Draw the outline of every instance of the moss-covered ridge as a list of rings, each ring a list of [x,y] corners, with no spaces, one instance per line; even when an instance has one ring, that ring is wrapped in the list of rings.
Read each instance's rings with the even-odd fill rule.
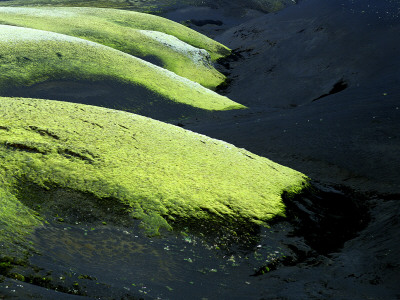
[[[10,181],[4,177],[6,170],[2,169],[0,172],[0,243],[7,241],[19,243],[23,242],[23,237],[30,233],[35,226],[40,226],[42,222],[38,217],[36,212],[27,207],[21,203],[9,189],[9,186],[13,180]],[[0,257],[6,254],[7,246],[1,244],[0,248],[2,251]]]
[[[230,53],[229,49],[215,41],[178,23],[156,16],[135,12],[96,8],[67,8],[63,7],[51,8],[0,7],[0,23],[4,24],[31,28],[55,32],[73,36],[103,44],[135,56],[143,58],[150,57],[161,62],[165,68],[179,75],[213,89],[225,80],[225,76],[218,72],[213,66],[211,60],[215,60]]]
[[[213,92],[192,81],[179,76],[174,73],[130,55],[103,45],[70,36],[45,31],[4,25],[0,25],[0,95],[11,95],[21,87],[28,87],[40,83],[59,80],[75,81],[80,80],[93,81],[109,80],[135,86],[141,86],[172,101],[182,103],[197,108],[208,110],[221,110],[242,108],[245,107]],[[135,103],[127,103],[126,106],[135,107]]]
[[[226,0],[146,0],[142,1],[134,0],[8,0],[0,2],[2,6],[63,6],[86,7],[100,7],[111,8],[126,9],[144,12],[157,13],[161,13],[176,8],[181,8],[187,6],[206,6],[215,8],[219,8],[227,6]],[[267,13],[276,11],[282,9],[287,6],[295,4],[297,2],[293,0],[249,0],[245,1],[241,0],[230,0],[228,6],[228,7],[233,8],[237,11],[249,9],[256,9]]]
[[[144,12],[148,12],[155,13],[160,12],[164,9],[170,8],[177,4],[193,4],[193,2],[198,0],[147,0],[143,1],[131,0],[9,0],[0,2],[2,6],[54,6],[58,7],[62,6],[73,7],[96,7],[103,8],[126,9]]]
[[[34,213],[17,200],[21,190],[31,185],[46,189],[61,188],[87,193],[99,199],[110,199],[127,207],[127,211],[133,218],[140,219],[151,228],[168,227],[171,222],[184,222],[190,220],[217,221],[227,224],[240,221],[255,224],[263,224],[275,217],[284,215],[285,209],[280,195],[285,191],[296,193],[303,189],[307,179],[303,174],[229,144],[167,124],[144,117],[124,112],[86,105],[46,100],[14,98],[0,98],[0,174],[2,178],[1,195],[1,230],[18,235],[22,227],[36,226],[39,222]]]

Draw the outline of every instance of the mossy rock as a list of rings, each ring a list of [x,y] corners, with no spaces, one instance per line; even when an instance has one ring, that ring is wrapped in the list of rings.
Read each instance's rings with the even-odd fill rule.
[[[74,37],[45,31],[6,25],[0,25],[0,96],[17,96],[43,98],[91,104],[140,113],[159,111],[163,114],[175,115],[181,111],[197,109],[210,111],[236,109],[245,107],[194,82],[179,76],[174,73],[130,55],[103,45]],[[115,91],[115,95],[105,93],[110,97],[101,97],[102,90],[108,90]]]
[[[146,12],[157,13],[169,8],[179,5],[189,4],[195,0],[126,0],[57,0],[8,0],[1,2],[1,6],[45,6],[68,7],[96,7],[103,8],[126,9],[138,11],[142,12]]]
[[[0,7],[0,24],[19,26],[49,31],[73,36],[99,43],[119,50],[129,54],[161,64],[165,68],[179,75],[199,83],[204,86],[213,89],[225,81],[225,76],[216,70],[213,66],[212,61],[229,54],[230,50],[217,42],[178,23],[156,16],[135,12],[110,9],[92,8],[48,8]]]
[[[215,8],[223,8],[234,9],[237,11],[241,11],[244,13],[249,9],[256,9],[267,13],[277,11],[287,6],[296,4],[296,1],[290,0],[249,0],[245,1],[241,0],[230,0],[228,5],[225,0],[144,0],[140,1],[136,0],[8,0],[1,3],[2,6],[63,6],[86,7],[99,7],[125,9],[153,13],[160,13],[187,6],[207,6]]]
[[[2,97],[0,101],[0,178],[0,244],[14,241],[23,241],[24,236],[44,222],[46,215],[42,214],[40,207],[45,207],[47,213],[55,207],[63,207],[60,211],[68,211],[67,205],[61,206],[60,199],[77,198],[75,212],[95,211],[103,205],[110,209],[104,209],[127,219],[142,220],[144,226],[150,233],[157,233],[159,228],[169,228],[181,223],[198,223],[231,225],[244,224],[263,225],[276,217],[285,215],[285,207],[281,198],[282,193],[297,193],[304,189],[308,181],[305,175],[222,141],[217,140],[138,115],[97,107],[58,101]],[[60,220],[68,222],[68,216],[60,216]],[[102,218],[107,215],[98,213]]]

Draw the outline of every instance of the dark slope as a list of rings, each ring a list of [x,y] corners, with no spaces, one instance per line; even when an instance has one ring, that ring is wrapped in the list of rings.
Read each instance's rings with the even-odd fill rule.
[[[265,14],[281,10],[289,6],[295,5],[298,1],[294,0],[232,0],[202,0],[198,1],[186,1],[176,2],[174,9],[168,8],[164,9],[161,14],[162,16],[177,22],[182,23],[189,27],[210,37],[214,37],[219,34],[233,27]]]
[[[238,101],[251,108],[248,113],[226,115],[210,126],[206,121],[189,128],[223,139],[302,170],[312,177],[340,183],[368,183],[367,189],[379,188],[379,183],[400,186],[399,166],[400,158],[397,154],[400,148],[399,130],[400,122],[400,17],[386,12],[395,11],[400,5],[392,3],[392,9],[372,9],[374,1],[371,2],[369,11],[348,2],[334,1],[306,1],[282,11],[256,19],[227,31],[217,39],[235,50],[237,54],[224,64],[232,82],[224,92],[234,101]]]
[[[328,256],[316,256],[303,264],[282,268],[262,276],[253,289],[259,291],[255,299],[399,299],[400,261],[399,249],[400,215],[400,135],[400,1],[320,1],[308,0],[275,14],[266,15],[232,29],[216,38],[235,51],[237,55],[224,62],[225,71],[230,73],[231,83],[223,92],[234,100],[240,99],[251,110],[237,114],[226,114],[210,122],[187,123],[186,127],[233,143],[301,171],[319,181],[367,192],[367,199],[359,203],[369,210],[370,221],[357,237],[346,242],[341,250]],[[306,210],[317,204],[311,201],[296,204],[308,217],[303,222],[317,216]],[[344,211],[349,208],[338,202],[334,209]],[[300,223],[304,233],[316,229]]]

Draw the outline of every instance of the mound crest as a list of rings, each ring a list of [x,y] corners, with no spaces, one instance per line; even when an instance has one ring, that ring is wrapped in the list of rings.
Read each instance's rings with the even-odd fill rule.
[[[179,106],[182,111],[195,109],[208,110],[222,110],[242,108],[245,107],[213,92],[199,84],[179,76],[174,73],[135,57],[103,45],[74,37],[45,31],[4,25],[0,25],[0,95],[5,96],[15,96],[32,97],[77,102],[130,111],[137,113],[144,113],[154,110],[162,110],[163,114],[172,114],[177,113],[174,109]],[[107,97],[102,97],[103,92]]]
[[[280,195],[285,192],[294,193],[300,192],[307,184],[307,178],[302,174],[227,143],[144,117],[124,112],[72,103],[34,99],[0,98],[0,120],[0,175],[3,179],[0,188],[8,204],[1,209],[2,219],[7,224],[8,232],[18,236],[18,230],[27,230],[43,222],[36,215],[41,213],[37,206],[52,206],[42,202],[46,193],[65,189],[67,195],[76,192],[91,195],[92,201],[79,201],[78,206],[92,205],[94,199],[98,199],[98,207],[104,201],[109,205],[120,208],[118,213],[134,219],[140,219],[151,232],[156,233],[160,227],[170,228],[173,224],[197,222],[226,225],[240,223],[261,225],[278,216],[283,216],[286,211]],[[46,197],[49,203],[58,197]],[[40,203],[31,203],[40,198]]]
[[[0,23],[49,31],[77,37],[105,45],[135,56],[154,62],[158,62],[163,67],[181,76],[197,82],[206,87],[213,89],[225,80],[225,76],[218,72],[213,66],[212,61],[229,54],[230,50],[219,43],[201,34],[182,25],[166,19],[148,14],[110,9],[90,8],[70,8],[60,7],[54,8],[44,7],[40,8],[6,7],[0,7]]]

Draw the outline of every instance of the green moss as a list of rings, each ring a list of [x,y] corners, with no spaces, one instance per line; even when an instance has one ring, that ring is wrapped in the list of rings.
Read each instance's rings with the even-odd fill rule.
[[[271,0],[267,1],[261,5],[261,8],[265,11],[271,12],[275,12],[283,9],[286,5],[282,0]]]
[[[18,250],[9,247],[10,243],[24,244],[24,237],[31,232],[33,228],[40,225],[41,221],[35,212],[22,204],[10,190],[10,185],[13,181],[13,179],[5,178],[5,173],[7,173],[7,168],[2,168],[0,171],[0,241],[1,257],[7,254],[10,255],[14,255]],[[3,261],[0,265],[0,273],[4,274],[3,269],[7,268],[7,263]]]
[[[200,85],[166,70],[114,49],[95,43],[69,36],[44,31],[5,25],[0,25],[0,92],[4,95],[12,95],[9,91],[47,81],[66,80],[102,81],[107,79],[134,86],[141,86],[175,102],[182,103],[197,108],[208,110],[220,110],[245,107],[205,88]],[[130,108],[135,109],[135,103],[126,103]]]
[[[303,174],[223,142],[170,125],[129,113],[85,105],[45,100],[9,98],[0,98],[0,126],[9,129],[0,131],[0,173],[2,177],[0,214],[2,235],[0,239],[20,238],[32,228],[39,225],[40,221],[33,210],[34,202],[28,208],[16,198],[28,183],[50,191],[54,187],[88,193],[99,199],[110,199],[124,208],[126,215],[142,220],[145,228],[152,233],[156,233],[160,227],[169,228],[173,224],[190,220],[197,220],[210,223],[216,221],[226,224],[242,221],[252,224],[264,224],[275,217],[284,215],[285,209],[281,196],[284,191],[301,191],[307,183],[307,179]],[[39,203],[40,207],[44,207],[46,203]]]
[[[201,34],[175,22],[156,16],[141,13],[109,9],[89,8],[15,8],[0,7],[0,23],[50,31],[69,35],[96,42],[142,58],[150,56],[154,57],[161,61],[164,67],[173,72],[210,88],[214,88],[225,80],[225,76],[218,72],[200,49],[208,51],[212,59],[215,60],[230,53],[226,47]],[[155,38],[144,33],[148,31],[158,33],[161,37]]]
[[[22,281],[22,282],[25,281],[25,277],[23,275],[16,273],[12,273],[10,277],[17,280]]]
[[[157,13],[161,13],[176,8],[188,6],[204,6],[220,8],[226,6],[225,1],[205,0],[147,0],[143,1],[133,0],[9,0],[0,2],[2,6],[63,6],[86,7],[96,7],[115,8],[132,10],[144,12]],[[266,13],[276,11],[290,5],[296,4],[296,1],[282,0],[247,0],[244,8],[243,7],[242,0],[233,0],[228,4],[232,7],[237,9],[254,9],[262,11]]]
[[[84,7],[118,8],[119,9],[128,9],[145,12],[151,12],[156,13],[162,11],[162,10],[172,6],[178,2],[177,0],[145,0],[147,1],[125,0],[8,0],[0,4],[3,6],[61,6]],[[191,3],[197,0],[179,0],[180,3]]]

